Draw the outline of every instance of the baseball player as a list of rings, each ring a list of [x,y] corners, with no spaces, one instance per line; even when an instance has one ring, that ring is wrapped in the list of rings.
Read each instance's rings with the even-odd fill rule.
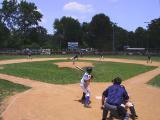
[[[75,64],[75,60],[78,60],[78,55],[77,54],[71,58],[73,62],[73,66]]]
[[[83,92],[83,93],[82,97],[80,101],[83,103],[84,103],[84,107],[90,108],[89,103],[90,105],[90,94],[91,94],[89,89],[89,85],[91,81],[91,79],[94,77],[91,75],[92,69],[92,67],[88,67],[87,66],[86,71],[83,76],[80,82],[80,86]]]
[[[138,115],[136,113],[135,108],[132,102],[130,101],[128,100],[130,99],[126,100],[125,99],[124,103],[123,103],[126,109],[129,108],[131,115],[129,116],[133,119],[131,120],[134,120],[138,118]],[[125,89],[125,88],[122,84],[121,86]]]
[[[148,58],[147,61],[147,63],[152,63],[151,56],[149,53],[147,57]]]
[[[112,79],[113,85],[108,88],[104,91],[102,97],[103,95],[102,100],[102,108],[104,108],[103,113],[103,119],[101,120],[105,120],[108,113],[108,110],[113,110],[117,108],[119,108],[119,106],[123,106],[120,108],[125,108],[125,109],[129,108],[131,113],[131,116],[129,116],[133,119],[131,120],[135,120],[137,117],[138,119],[138,117],[135,110],[134,105],[129,101],[129,97],[127,92],[124,86],[122,85],[120,85],[122,80],[120,80],[122,79],[118,77],[116,78],[113,80]],[[123,94],[120,99],[117,97],[120,97],[120,93],[124,93]],[[129,118],[127,118],[127,113],[124,117],[125,120]],[[120,109],[124,111],[122,112],[124,115],[125,111],[124,109]],[[114,94],[113,91],[116,90],[116,91]],[[106,105],[105,103],[106,100]]]
[[[32,59],[31,55],[32,55],[31,51],[29,51],[28,54],[28,59]]]
[[[104,58],[102,51],[100,54],[100,60],[103,60]]]
[[[28,57],[28,59],[32,59],[31,54],[32,56],[32,51],[28,48],[26,48],[27,53]]]
[[[127,91],[120,85],[122,81],[121,78],[117,77],[114,79],[113,80],[113,85],[112,85],[107,88],[106,89],[103,93],[102,96],[102,104],[101,108],[103,109],[102,120],[106,120],[107,118],[108,111],[111,111],[112,114],[113,111],[117,111],[119,115],[120,117],[121,115],[122,120],[128,120],[128,115],[124,107],[120,105],[122,104],[124,100],[128,100],[129,98]]]

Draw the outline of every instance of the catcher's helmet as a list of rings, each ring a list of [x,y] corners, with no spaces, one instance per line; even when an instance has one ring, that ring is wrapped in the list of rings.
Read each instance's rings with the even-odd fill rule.
[[[86,70],[86,72],[90,74],[92,71],[92,67],[87,67]]]
[[[122,80],[120,77],[117,77],[112,80],[113,84],[121,84]]]

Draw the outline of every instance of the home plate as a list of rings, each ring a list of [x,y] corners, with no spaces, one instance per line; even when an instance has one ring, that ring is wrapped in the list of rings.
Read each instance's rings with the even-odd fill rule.
[[[95,98],[100,100],[101,98],[102,100],[102,96],[96,96]]]

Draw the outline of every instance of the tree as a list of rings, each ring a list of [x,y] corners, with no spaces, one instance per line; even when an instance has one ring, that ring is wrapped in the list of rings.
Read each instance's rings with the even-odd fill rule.
[[[42,16],[42,14],[38,11],[36,6],[35,4],[30,2],[24,1],[23,0],[18,3],[17,0],[4,0],[2,3],[2,7],[0,10],[0,19],[3,24],[10,30],[11,34],[11,38],[9,42],[9,47],[13,47],[20,48],[24,46],[27,46],[32,44],[32,40],[27,36],[32,28],[35,29],[39,29],[38,25],[41,20]],[[35,34],[37,34],[36,31]],[[37,38],[36,40],[38,40]],[[38,46],[37,44],[36,46]],[[33,37],[33,34],[32,35]]]
[[[95,15],[92,19],[90,24],[89,33],[92,39],[89,43],[90,43],[90,47],[91,46],[94,48],[101,50],[111,50],[112,48],[112,25],[110,21],[109,17],[103,14],[99,14]]]
[[[55,31],[53,32],[56,34],[63,34],[64,30],[64,26],[63,25],[59,19],[55,19],[54,24],[53,22],[53,27]]]
[[[124,47],[124,46],[128,45],[128,31],[116,25],[113,27],[115,27],[114,30],[115,34],[114,32],[115,38],[115,49],[117,50],[121,50],[122,51]]]
[[[149,48],[160,48],[160,18],[152,20],[148,26],[148,31],[147,29],[148,32],[149,41],[148,45],[149,43]]]
[[[26,39],[25,40],[25,44],[23,45],[29,45],[31,47],[42,47],[47,40],[47,30],[41,26],[36,26],[38,27],[28,29],[25,33],[24,35]],[[26,47],[28,46],[23,46]]]
[[[37,8],[34,3],[30,3],[26,1],[21,1],[19,5],[18,6],[18,14],[19,12],[18,23],[17,21],[19,29],[20,30],[24,32],[28,29],[32,27],[38,26],[38,22],[40,22],[42,17],[42,15],[37,9]]]
[[[82,26],[82,44],[85,48],[90,46],[89,45],[90,43],[88,42],[92,40],[90,40],[91,38],[89,34],[89,28],[90,24],[85,22],[83,22],[81,28]]]
[[[135,47],[142,48],[147,48],[147,43],[148,45],[147,41],[148,43],[147,39],[146,30],[144,28],[140,27],[138,27],[135,31],[134,36],[135,34],[135,42],[134,40]]]
[[[0,21],[0,48],[2,48],[7,47],[9,38],[10,36],[10,32],[8,28],[2,23]]]
[[[54,23],[53,24],[53,29],[55,30],[54,33],[55,33],[53,39],[54,37],[54,43],[57,44],[58,48],[57,46],[57,49],[62,50],[60,49],[65,48],[64,44],[65,42],[65,38],[64,40],[65,36],[63,23],[58,19],[55,19]]]
[[[58,44],[59,46],[59,42],[57,38],[56,39],[57,36],[50,34],[48,34],[47,37],[47,39],[43,47],[46,48],[51,48],[55,50],[58,50],[59,48]]]
[[[60,19],[56,19],[53,25],[55,31],[55,35],[60,37],[57,38],[60,40],[61,47],[63,48],[67,48],[67,42],[79,42],[80,46],[82,44],[81,39],[81,27],[79,21],[74,19],[70,17],[63,17],[59,20]]]
[[[4,24],[5,24],[7,28],[13,31],[15,28],[16,30],[17,25],[18,15],[18,10],[17,12],[18,8],[18,4],[16,0],[4,0],[2,3],[2,8],[0,10],[0,21]]]
[[[42,15],[37,9],[37,8],[34,3],[32,3],[25,1],[21,1],[18,5],[18,10],[19,16],[17,22],[18,30],[17,28],[18,37],[19,37],[21,42],[20,42],[22,45],[22,47],[28,46],[33,47],[37,47],[41,45],[37,44],[41,42],[38,42],[38,37],[35,39],[31,39],[35,37],[32,36],[36,36],[41,34],[38,34],[37,30],[39,29],[38,24],[39,21],[40,23],[42,16]],[[31,34],[31,35],[29,38],[28,35]]]

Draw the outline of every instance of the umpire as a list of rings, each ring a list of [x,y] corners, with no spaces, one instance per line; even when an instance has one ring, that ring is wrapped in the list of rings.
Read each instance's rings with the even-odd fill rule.
[[[123,120],[128,120],[128,115],[124,107],[121,106],[121,103],[122,105],[124,100],[128,100],[129,98],[128,94],[124,87],[121,84],[122,81],[121,78],[117,77],[116,78],[112,80],[113,84],[113,85],[110,86],[103,92],[102,97],[102,107],[100,108],[103,108],[102,120],[106,120],[107,118],[108,111],[117,111],[119,117],[120,116],[122,119]]]

